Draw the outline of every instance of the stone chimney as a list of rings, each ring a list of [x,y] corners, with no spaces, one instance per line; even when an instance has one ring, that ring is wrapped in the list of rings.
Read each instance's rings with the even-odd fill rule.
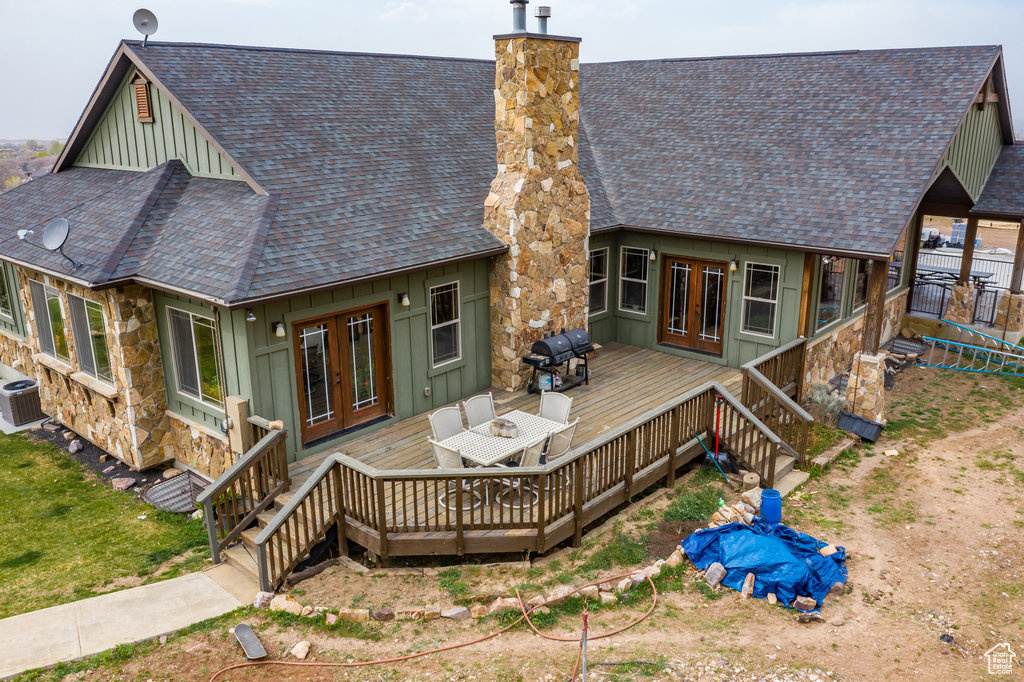
[[[519,359],[545,331],[587,327],[588,305],[588,241],[590,209],[589,194],[577,164],[579,110],[578,79],[580,39],[521,31],[496,36],[495,123],[497,150],[497,173],[485,202],[484,226],[510,247],[507,253],[495,258],[490,285],[492,363],[492,385],[514,391],[525,386],[529,374]]]

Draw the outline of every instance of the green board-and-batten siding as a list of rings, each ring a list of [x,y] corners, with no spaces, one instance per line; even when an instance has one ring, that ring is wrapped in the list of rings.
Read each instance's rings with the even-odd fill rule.
[[[0,329],[23,339],[28,339],[27,328],[19,294],[20,285],[15,266],[9,263],[0,261],[0,276],[8,294],[11,316],[0,314]]]
[[[302,296],[254,307],[255,322],[244,324],[249,364],[246,381],[252,381],[249,391],[238,394],[251,398],[250,412],[267,418],[283,420],[289,431],[289,456],[291,460],[330,448],[342,449],[345,438],[366,434],[365,429],[302,449],[295,357],[295,322],[379,303],[388,304],[390,323],[392,380],[395,420],[404,419],[439,407],[490,387],[490,337],[489,270],[487,259],[480,259],[350,287],[343,287],[309,296]],[[431,367],[428,309],[429,287],[459,281],[462,358],[435,369]],[[277,321],[285,322],[287,337],[276,338],[270,325]],[[241,358],[241,344],[224,337],[223,346],[236,346]],[[400,293],[408,293],[410,306],[400,306]],[[230,370],[242,375],[243,369],[239,367]]]
[[[957,131],[933,179],[948,166],[974,202],[978,199],[1003,146],[997,105],[991,103],[982,110],[973,104]]]
[[[684,238],[622,232],[591,237],[589,248],[593,250],[607,247],[609,251],[608,308],[606,312],[591,316],[589,322],[591,334],[596,343],[615,341],[737,367],[797,337],[804,257],[802,252]],[[727,272],[727,288],[723,352],[720,358],[697,352],[684,350],[659,344],[658,337],[662,256],[668,255],[728,262],[735,258],[740,261],[736,272]],[[780,285],[775,334],[772,338],[742,332],[741,327],[743,272],[747,261],[781,266]],[[620,249],[624,246],[657,250],[658,259],[649,263],[646,314],[618,311],[618,284]]]
[[[231,165],[204,136],[162,92],[154,83],[149,86],[154,121],[150,123],[141,123],[137,120],[134,96],[130,74],[122,83],[74,164],[78,166],[127,170],[148,170],[171,159],[180,159],[194,176],[242,180]]]

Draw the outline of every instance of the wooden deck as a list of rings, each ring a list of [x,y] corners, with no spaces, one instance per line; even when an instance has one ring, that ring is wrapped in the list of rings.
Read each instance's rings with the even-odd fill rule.
[[[571,418],[581,418],[573,445],[581,445],[657,406],[708,381],[716,381],[738,396],[741,384],[741,371],[720,365],[615,343],[604,346],[591,361],[591,382],[566,392],[573,400]],[[434,469],[435,465],[427,440],[431,433],[427,414],[425,413],[344,443],[335,449],[296,461],[289,466],[293,490],[302,484],[331,452],[340,452],[379,469]],[[537,412],[539,404],[539,395],[520,392],[494,392],[496,411],[500,414],[514,409]]]

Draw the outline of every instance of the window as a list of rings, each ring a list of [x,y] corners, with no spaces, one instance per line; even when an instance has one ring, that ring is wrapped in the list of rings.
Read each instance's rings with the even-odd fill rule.
[[[30,290],[35,316],[36,332],[39,340],[41,353],[69,362],[69,353],[67,336],[65,330],[63,310],[59,294],[53,287],[34,281],[30,281]]]
[[[646,310],[648,269],[648,259],[649,251],[645,249],[626,247],[622,247],[621,252],[619,310],[644,314]]]
[[[777,307],[779,294],[780,266],[755,263],[746,263],[745,268],[743,296],[743,309],[742,330],[746,332],[774,337],[775,333]]]
[[[858,259],[857,262],[853,303],[854,309],[861,307],[866,303],[868,286],[869,260]]]
[[[69,293],[68,298],[72,329],[76,343],[76,347],[79,370],[91,376],[109,382],[113,382],[108,350],[102,305]]]
[[[431,343],[432,349],[432,359],[434,367],[460,359],[461,355],[460,338],[459,286],[458,281],[430,288]]]
[[[842,317],[842,307],[846,260],[830,256],[822,256],[820,268],[819,301],[818,299],[816,331],[819,330],[838,320]]]
[[[594,315],[605,312],[607,308],[607,272],[608,248],[589,251],[589,315]]]
[[[178,392],[217,407],[222,407],[222,391],[220,379],[220,370],[216,344],[216,329],[213,319],[204,317],[174,308],[168,308],[169,327],[177,388]]]
[[[150,123],[154,121],[153,117],[150,96],[149,82],[142,76],[138,73],[132,82],[135,99],[137,115],[137,121],[144,123]]]
[[[15,297],[9,289],[7,274],[7,269],[6,265],[0,265],[0,316],[13,319],[13,301]]]

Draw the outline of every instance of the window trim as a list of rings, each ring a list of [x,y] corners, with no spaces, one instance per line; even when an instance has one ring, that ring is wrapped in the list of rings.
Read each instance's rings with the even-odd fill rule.
[[[617,308],[618,312],[646,317],[648,313],[648,306],[650,273],[649,258],[651,251],[647,248],[622,245],[620,249],[620,257],[618,271],[618,297]],[[639,311],[623,308],[623,297],[625,289],[622,282],[638,282],[644,284],[643,310]],[[645,265],[644,274],[645,278],[641,280],[624,276],[623,271],[626,265],[626,250],[642,252]]]
[[[741,283],[740,330],[742,334],[772,339],[776,338],[778,330],[778,322],[782,285],[782,266],[778,264],[755,261],[744,261],[743,278]],[[751,265],[774,268],[776,275],[775,299],[765,299],[747,295],[747,283]],[[745,317],[747,300],[771,303],[774,307],[774,314],[772,318],[772,330],[770,334],[758,331],[752,331],[746,328],[746,322]]]
[[[8,321],[12,323],[16,323],[16,318],[14,313],[15,300],[16,296],[12,296],[9,286],[10,282],[8,276],[8,266],[4,262],[0,267],[0,283],[7,295],[8,305],[11,311],[5,312],[0,306],[0,319]]]
[[[215,336],[219,333],[215,318],[201,315],[185,309],[170,305],[164,305],[167,324],[167,331],[170,348],[170,355],[173,371],[174,388],[179,397],[183,397],[196,402],[205,407],[214,409],[221,413],[224,413],[223,399],[214,401],[203,394],[197,343],[195,338],[194,319],[198,318],[209,322]],[[171,317],[173,311],[189,316],[189,326],[192,349],[196,370],[196,382],[199,387],[197,396],[182,389],[178,378],[179,368],[178,360],[175,348],[174,327]],[[221,381],[222,369],[220,365],[220,357],[215,357],[219,382]],[[221,391],[223,397],[225,388],[222,384]]]
[[[588,317],[593,317],[599,315],[605,314],[609,312],[608,301],[608,284],[609,278],[608,273],[610,261],[610,250],[608,246],[590,250],[588,254]],[[605,270],[603,279],[591,280],[593,272],[590,266],[590,262],[594,255],[604,251],[605,265]],[[593,308],[593,301],[589,299],[590,287],[596,283],[605,283],[603,301],[601,310],[595,312]]]
[[[53,349],[53,354],[49,353],[42,345],[39,330],[38,316],[35,322],[35,330],[39,346],[40,353],[70,367],[72,342],[67,333],[68,321],[63,299],[58,289],[47,283],[39,280],[29,279],[29,283],[36,283],[42,290],[45,307],[43,311],[33,310],[36,316],[42,314],[46,315],[47,325],[50,337],[50,343]],[[48,299],[51,294],[57,299],[60,309],[65,339],[68,346],[68,357],[63,357],[58,354],[57,349],[56,338],[54,334],[52,322],[49,317]],[[35,309],[35,300],[32,305]]]
[[[108,362],[110,366],[110,378],[99,376],[96,359],[91,337],[87,339],[76,339],[77,371],[104,383],[114,386],[114,373],[112,364],[110,360],[111,355],[106,336],[108,327],[108,320],[102,303],[74,294],[68,293],[69,303],[69,316],[73,316],[73,309],[70,304],[70,299],[75,298],[81,300],[86,313],[85,326],[90,335],[93,333],[88,317],[88,308],[90,304],[99,308],[104,327],[102,331],[104,336],[104,344],[107,348]],[[93,373],[88,371],[82,366],[81,355],[86,352],[92,356]],[[74,322],[72,318],[72,331],[74,334]]]
[[[463,351],[461,317],[462,308],[461,293],[461,283],[457,279],[428,287],[428,295],[427,318],[429,330],[429,337],[431,364],[431,369],[438,369],[459,362],[463,359]],[[455,285],[454,296],[456,308],[454,319],[437,325],[433,324],[434,298],[434,290],[451,286]],[[456,329],[455,339],[457,346],[457,352],[456,356],[438,363],[435,358],[434,331],[441,328],[454,325]]]
[[[819,334],[841,324],[850,317],[844,313],[849,298],[848,293],[849,279],[845,270],[843,277],[843,286],[840,288],[839,315],[836,319],[820,327],[817,324],[818,313],[821,303],[820,297],[821,293],[821,268],[823,264],[821,260],[824,256],[819,256],[818,265],[818,274],[815,292],[816,292],[814,314],[814,331],[813,333],[815,337]],[[831,256],[831,257],[842,260],[851,260],[843,257]]]

